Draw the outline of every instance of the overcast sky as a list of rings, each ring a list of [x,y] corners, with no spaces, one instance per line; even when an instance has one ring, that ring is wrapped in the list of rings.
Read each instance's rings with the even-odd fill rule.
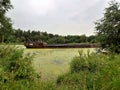
[[[45,31],[49,33],[64,35],[79,35],[84,34],[89,35],[94,34],[95,30],[94,26],[95,28],[94,22],[99,19],[103,16],[104,9],[107,5],[108,7],[108,2],[111,0],[11,0],[12,4],[14,7],[14,9],[10,10],[8,14],[7,15],[12,19],[13,25],[16,28],[20,28],[24,30],[28,30],[28,29],[32,30],[36,30]],[[116,0],[119,1],[120,1],[120,0]]]

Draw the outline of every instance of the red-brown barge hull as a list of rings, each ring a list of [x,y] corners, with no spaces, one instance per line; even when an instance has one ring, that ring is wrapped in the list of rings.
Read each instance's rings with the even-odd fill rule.
[[[44,43],[27,43],[25,44],[26,48],[94,48],[101,47],[99,45],[95,44],[74,44],[76,45],[72,44],[54,44],[48,45]]]

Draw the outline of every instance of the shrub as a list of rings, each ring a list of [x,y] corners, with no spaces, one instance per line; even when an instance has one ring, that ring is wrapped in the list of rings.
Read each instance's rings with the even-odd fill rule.
[[[69,90],[111,90],[119,90],[120,86],[120,59],[119,61],[120,55],[113,54],[109,55],[105,55],[101,54],[102,55],[90,54],[92,55],[88,54],[86,55],[80,54],[80,56],[74,58],[71,63],[70,66],[70,72],[64,75],[58,77],[57,82],[58,87],[59,85],[63,87],[70,87]],[[72,86],[72,89],[71,88]]]
[[[91,56],[89,53],[85,55],[80,54],[80,56],[73,58],[73,59],[70,64],[70,67],[71,73],[77,72],[77,73],[82,71],[86,71],[93,72],[93,73],[97,70],[99,66],[97,65],[100,63],[102,63],[102,58],[103,58],[102,56],[101,61],[96,60],[98,59],[98,58],[96,54],[92,53]]]
[[[80,83],[80,74],[76,73],[72,74],[70,73],[68,73],[64,75],[58,77],[57,82],[57,84],[62,84],[65,85],[63,84],[71,85],[75,85]]]
[[[27,56],[23,56],[23,50],[14,46],[7,45],[4,45],[0,46],[0,89],[8,89],[8,88],[13,90],[13,88],[21,88],[19,87],[24,88],[22,87],[27,88],[32,87],[35,83],[35,78],[37,74],[35,72],[31,64],[32,62],[32,56],[28,55]]]

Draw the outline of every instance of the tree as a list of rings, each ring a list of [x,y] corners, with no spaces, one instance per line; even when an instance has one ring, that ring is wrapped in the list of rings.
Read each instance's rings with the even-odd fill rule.
[[[5,39],[5,35],[10,34],[10,33],[12,30],[12,24],[10,18],[7,18],[6,15],[5,15],[8,10],[12,8],[12,6],[10,0],[0,0],[0,30],[1,38],[1,42],[4,42]]]
[[[113,52],[120,53],[120,5],[119,3],[115,1],[111,1],[109,4],[109,7],[105,9],[104,17],[95,23],[96,24],[96,28],[97,34],[99,38],[99,40],[103,48],[106,48]]]
[[[80,40],[82,43],[85,42],[83,43],[87,42],[87,38],[85,34],[84,34],[80,36]]]
[[[48,40],[47,42],[50,44],[64,44],[65,42],[65,38],[61,36],[57,37],[54,37]]]
[[[96,37],[97,36],[92,35],[88,37],[87,38],[87,42],[91,43],[95,43]]]

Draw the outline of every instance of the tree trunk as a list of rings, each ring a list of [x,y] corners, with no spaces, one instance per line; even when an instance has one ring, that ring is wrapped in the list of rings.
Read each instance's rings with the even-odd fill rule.
[[[2,43],[4,43],[5,36],[6,35],[2,34]]]

